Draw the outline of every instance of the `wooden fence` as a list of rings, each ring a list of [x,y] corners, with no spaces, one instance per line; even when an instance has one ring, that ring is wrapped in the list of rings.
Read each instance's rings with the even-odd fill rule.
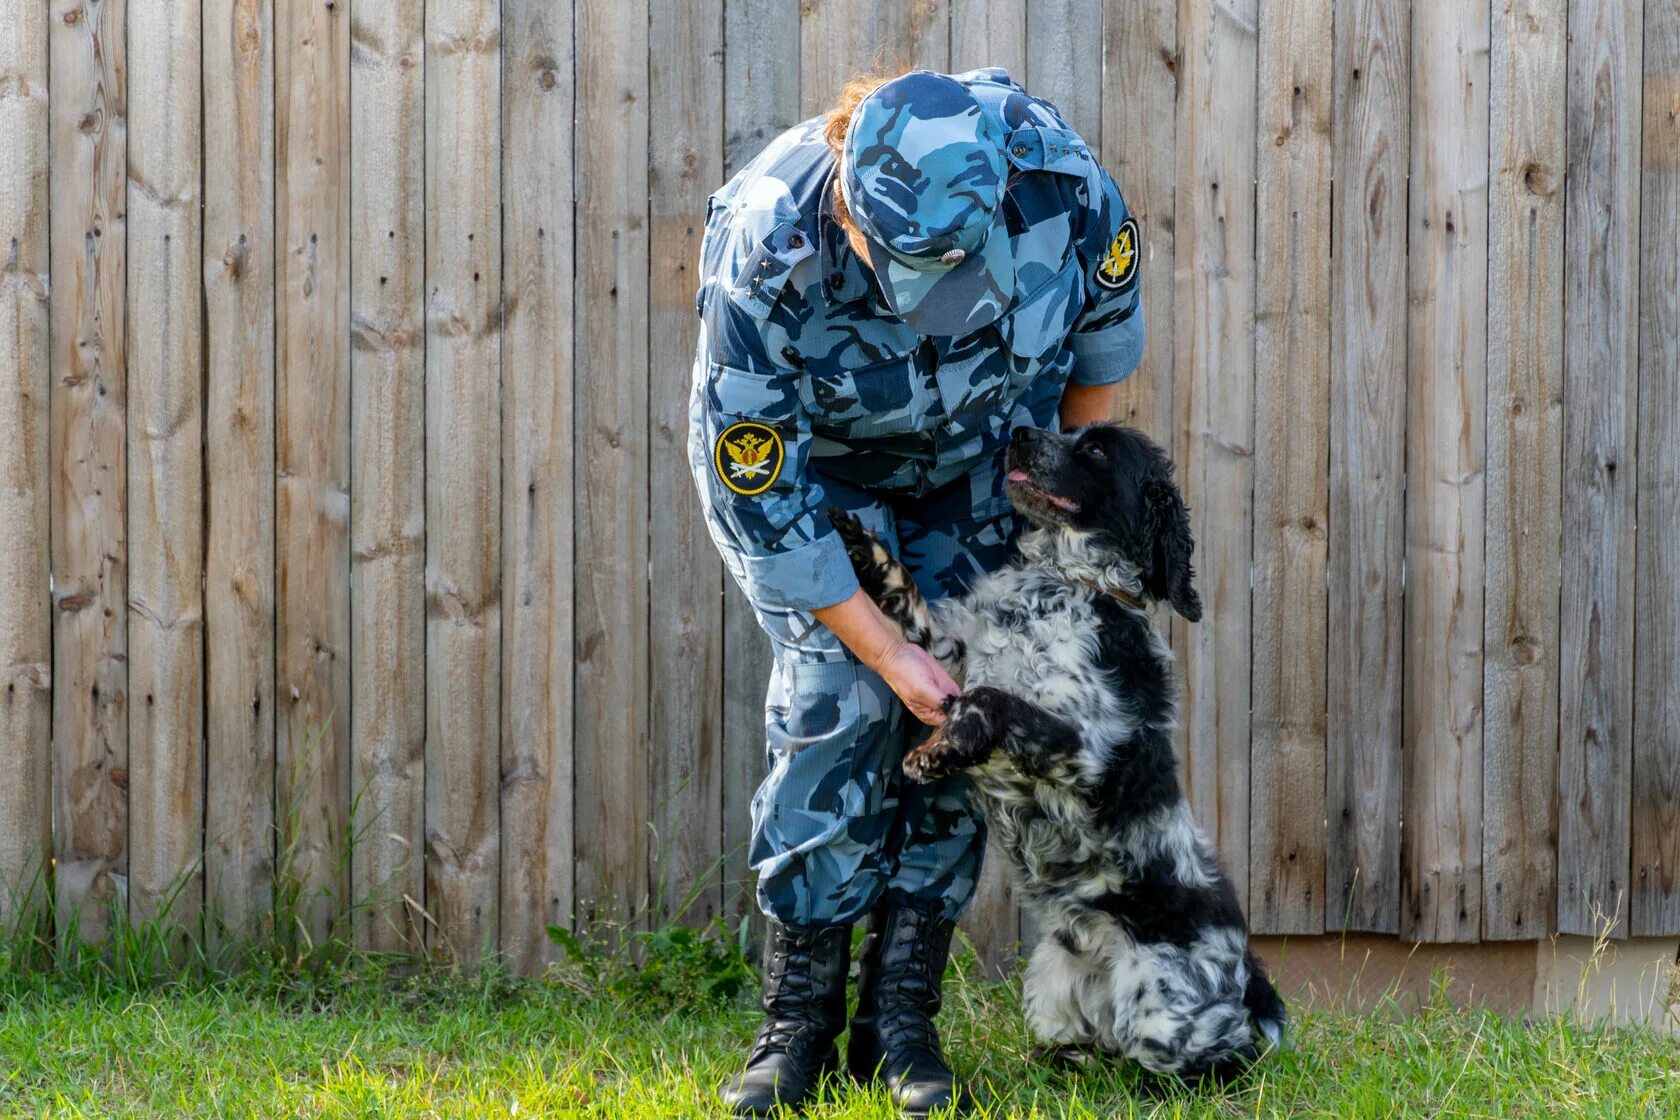
[[[310,929],[470,958],[495,949],[526,970],[552,954],[543,926],[683,908],[693,921],[745,910],[747,806],[761,763],[765,648],[702,530],[684,458],[697,247],[705,196],[781,128],[821,109],[845,75],[878,55],[944,70],[998,63],[1056,102],[1101,151],[1143,224],[1148,359],[1124,391],[1124,416],[1173,445],[1195,514],[1207,621],[1179,627],[1188,788],[1262,931],[1374,930],[1439,941],[1680,931],[1680,12],[1675,0],[1348,0],[561,0],[0,0],[0,884],[0,924],[55,890],[59,915],[212,916],[236,935],[263,927],[279,880],[301,885]],[[995,953],[1017,933],[1007,886],[992,872],[972,922]]]

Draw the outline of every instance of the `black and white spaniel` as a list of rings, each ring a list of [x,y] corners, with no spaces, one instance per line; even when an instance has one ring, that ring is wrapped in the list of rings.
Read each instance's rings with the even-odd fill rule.
[[[1177,690],[1173,657],[1147,610],[1161,600],[1190,622],[1200,618],[1188,517],[1165,452],[1134,430],[1101,424],[1067,434],[1018,430],[1008,452],[1008,493],[1030,522],[1015,564],[979,579],[967,596],[927,604],[904,568],[875,536],[841,510],[830,511],[864,588],[911,641],[928,649],[965,688],[947,704],[947,722],[902,762],[906,775],[921,782],[967,769],[981,798],[994,836],[1015,865],[1024,897],[1044,932],[1027,968],[1024,999],[1034,1032],[1069,1060],[1097,1052],[1130,1057],[1149,1070],[1192,1078],[1234,1076],[1283,1035],[1285,1008],[1248,943],[1245,916],[1180,790],[1172,746]]]

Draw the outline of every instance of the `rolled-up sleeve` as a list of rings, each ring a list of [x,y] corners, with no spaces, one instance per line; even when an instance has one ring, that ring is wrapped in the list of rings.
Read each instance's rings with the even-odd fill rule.
[[[759,371],[708,362],[694,433],[701,493],[719,545],[727,552],[749,598],[761,606],[809,610],[831,606],[849,597],[859,586],[843,545],[827,518],[827,494],[809,467],[810,422],[799,398],[797,372]]]
[[[1078,251],[1086,263],[1084,308],[1075,322],[1069,345],[1075,360],[1070,380],[1079,385],[1103,385],[1120,381],[1133,372],[1143,357],[1145,323],[1139,285],[1142,249],[1140,231],[1111,176],[1100,167],[1095,169]]]
[[[810,611],[842,602],[859,586],[843,545],[829,522],[825,489],[810,467],[810,418],[800,398],[801,372],[768,360],[759,342],[756,320],[725,298],[708,311],[697,354],[690,422],[690,457],[711,534],[749,599],[761,607]]]

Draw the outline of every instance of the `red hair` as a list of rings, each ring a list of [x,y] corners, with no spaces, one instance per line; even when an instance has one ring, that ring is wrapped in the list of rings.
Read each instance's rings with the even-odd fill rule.
[[[882,85],[898,75],[877,71],[857,73],[845,82],[827,112],[823,128],[824,140],[838,163],[843,156],[845,141],[851,117],[861,102]],[[856,230],[836,178],[832,210],[834,217],[848,234]]]

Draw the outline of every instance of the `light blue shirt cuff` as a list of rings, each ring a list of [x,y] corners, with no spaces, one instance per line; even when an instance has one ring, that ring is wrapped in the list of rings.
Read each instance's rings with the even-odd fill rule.
[[[1132,373],[1141,362],[1144,346],[1144,336],[1141,308],[1128,320],[1096,333],[1071,335],[1069,345],[1074,357],[1074,365],[1069,379],[1075,384],[1083,386],[1097,386],[1119,382]]]
[[[810,611],[838,604],[851,596],[859,585],[844,545],[838,534],[830,530],[812,541],[789,551],[760,555],[737,554],[744,569],[743,587],[750,600],[762,607]]]

